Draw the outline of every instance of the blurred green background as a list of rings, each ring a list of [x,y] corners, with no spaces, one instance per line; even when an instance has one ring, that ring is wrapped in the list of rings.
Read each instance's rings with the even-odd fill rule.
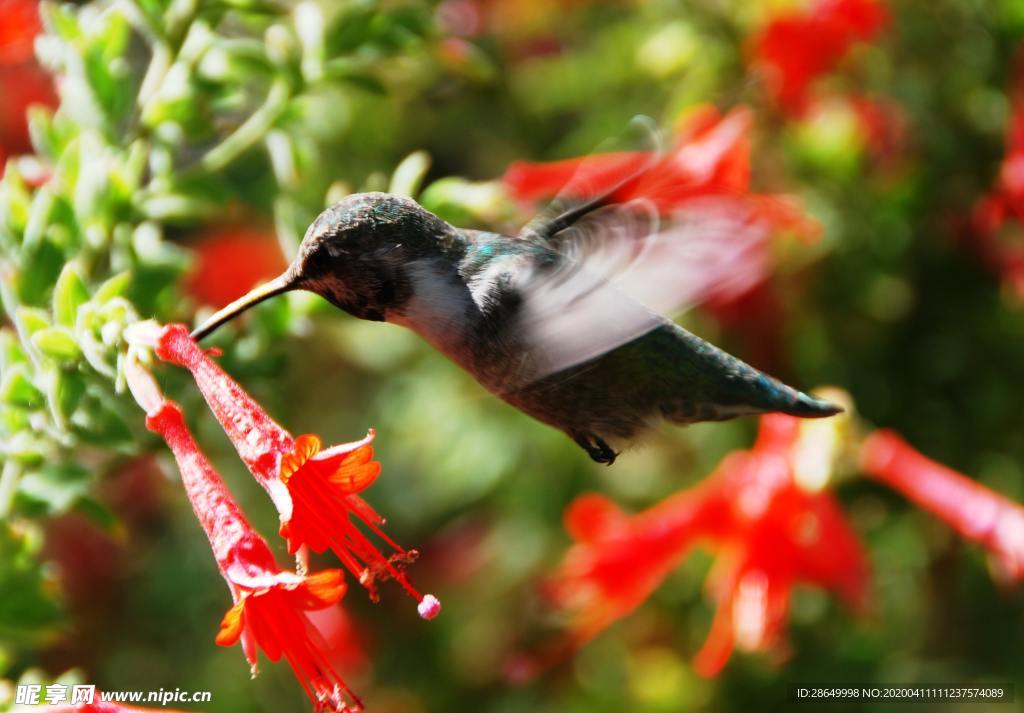
[[[460,226],[513,230],[531,215],[496,181],[514,160],[548,160],[585,154],[642,112],[669,130],[693,106],[753,107],[753,188],[796,195],[824,229],[814,245],[779,239],[772,325],[695,310],[685,322],[701,335],[801,387],[837,384],[851,394],[865,423],[896,429],[923,452],[1019,502],[1024,500],[1024,303],[973,246],[967,226],[975,204],[996,183],[1012,113],[1013,57],[1024,32],[1024,5],[1014,0],[891,0],[879,35],[857,43],[809,89],[811,106],[797,113],[777,105],[752,65],[752,39],[780,13],[810,11],[796,0],[449,0],[444,3],[356,0],[295,6],[259,1],[134,0],[44,6],[38,61],[60,77],[57,113],[34,110],[30,133],[40,162],[12,158],[0,190],[5,281],[3,535],[0,549],[0,669],[10,686],[24,675],[48,680],[64,672],[105,689],[210,689],[210,712],[305,710],[309,706],[285,665],[267,665],[253,682],[240,650],[215,647],[213,636],[230,599],[168,459],[117,384],[120,327],[137,317],[194,322],[228,293],[240,294],[292,252],[309,221],[328,203],[354,190],[402,190]],[[538,591],[569,543],[560,517],[580,492],[600,490],[630,509],[641,509],[704,477],[728,453],[753,442],[753,420],[664,429],[609,469],[593,464],[571,441],[490,397],[461,371],[400,327],[355,321],[309,295],[289,295],[216,334],[224,366],[294,433],[318,432],[326,443],[351,441],[373,426],[383,474],[367,495],[398,542],[423,552],[410,577],[445,603],[442,616],[425,624],[396,586],[385,586],[376,606],[355,589],[344,599],[359,640],[344,676],[374,712],[787,711],[790,683],[1024,682],[1024,594],[992,577],[982,550],[891,492],[852,473],[834,487],[870,554],[873,574],[868,614],[854,617],[823,591],[797,588],[784,653],[736,654],[719,677],[702,680],[689,666],[714,614],[700,587],[712,558],[691,555],[644,606],[569,659],[524,685],[506,680],[509,656],[559,628]],[[277,515],[239,461],[183,372],[161,367],[156,376],[191,418],[201,441],[262,533],[276,532]],[[81,345],[27,359],[13,328],[64,329]],[[882,140],[865,131],[852,102],[863,97],[887,108]],[[52,291],[70,295],[68,264],[85,287],[63,323]],[[131,275],[116,287],[116,309],[94,290],[122,270]],[[1005,711],[1019,704],[927,705],[928,710]],[[33,177],[39,169],[59,177],[41,189]],[[998,240],[1020,243],[1011,220]]]

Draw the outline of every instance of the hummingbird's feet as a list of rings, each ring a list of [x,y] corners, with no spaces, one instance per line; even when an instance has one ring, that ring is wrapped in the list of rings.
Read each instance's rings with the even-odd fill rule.
[[[572,432],[570,435],[578,445],[584,449],[591,458],[596,462],[611,466],[618,455],[602,438],[578,432]]]

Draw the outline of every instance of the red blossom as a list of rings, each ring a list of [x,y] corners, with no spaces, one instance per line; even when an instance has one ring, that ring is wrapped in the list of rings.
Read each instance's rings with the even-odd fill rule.
[[[532,201],[553,196],[563,189],[585,191],[581,198],[614,190],[612,200],[620,203],[640,198],[650,201],[663,213],[669,214],[698,199],[710,197],[742,197],[745,202],[758,208],[763,218],[777,228],[794,230],[803,235],[815,235],[816,226],[799,212],[793,202],[785,198],[750,194],[751,163],[749,133],[753,120],[752,112],[742,106],[723,116],[712,106],[703,106],[689,113],[678,127],[675,146],[664,155],[655,159],[649,152],[629,151],[608,153],[544,163],[519,161],[511,164],[502,179],[509,193],[519,200]]]
[[[774,17],[754,39],[751,46],[751,65],[762,74],[769,90],[782,109],[792,115],[799,115],[805,110],[810,86],[816,79],[833,71],[855,42],[871,40],[883,29],[888,20],[887,12],[877,0],[815,0],[807,9],[787,11]]]
[[[303,545],[320,554],[329,548],[368,591],[372,600],[377,601],[376,580],[389,577],[397,580],[419,603],[418,610],[423,618],[434,618],[441,606],[433,595],[420,595],[409,582],[403,568],[417,557],[416,550],[405,551],[382,531],[384,520],[359,494],[375,480],[381,467],[372,458],[372,431],[362,440],[323,449],[318,436],[304,435],[294,438],[276,422],[194,342],[183,325],[169,325],[149,336],[159,358],[189,369],[209,406],[251,472],[270,495],[281,516],[281,535],[287,539],[290,553],[297,553]],[[385,556],[360,529],[359,522],[393,549],[393,554]]]
[[[123,544],[102,529],[93,521],[78,513],[70,512],[47,522],[45,552],[46,558],[55,564],[60,577],[62,591],[73,608],[95,614],[97,609],[107,604],[117,590],[114,584],[123,570],[125,555]]]
[[[870,435],[861,446],[861,463],[866,472],[903,495],[920,507],[936,515],[962,536],[983,546],[991,553],[1008,577],[1017,580],[1024,579],[1024,508],[962,474],[929,459],[917,451],[898,434],[887,430],[879,430]]]
[[[191,244],[195,252],[195,264],[185,282],[186,291],[203,304],[218,308],[222,307],[249,291],[253,287],[279,274],[288,266],[279,244],[272,232],[247,225],[227,225],[210,228],[196,235]]]
[[[689,211],[705,215],[714,212],[749,228],[749,234],[758,236],[743,254],[744,265],[730,265],[732,276],[745,275],[744,279],[722,280],[724,287],[717,287],[706,294],[706,300],[716,307],[724,307],[740,299],[768,278],[774,264],[770,239],[776,231],[788,232],[805,239],[817,238],[820,226],[801,211],[796,201],[786,196],[758,194],[750,191],[751,169],[749,132],[754,118],[749,108],[737,108],[722,116],[714,107],[704,106],[690,113],[678,126],[675,146],[663,156],[656,158],[648,152],[616,152],[544,163],[516,162],[510,165],[503,177],[504,186],[518,200],[534,201],[568,191],[568,195],[583,199],[609,192],[616,203],[642,199],[667,215]]]
[[[1019,300],[1024,301],[1024,198],[1024,45],[1019,51],[1012,73],[1013,78],[1009,93],[1011,113],[1006,133],[1006,155],[1001,165],[997,181],[990,192],[976,201],[970,217],[967,232],[974,250],[991,271],[997,274],[1008,291]]]
[[[908,141],[907,117],[901,107],[894,102],[862,96],[849,99],[857,118],[861,134],[872,159],[878,164],[884,166],[892,164],[902,153]]]
[[[0,175],[7,156],[30,151],[30,145],[26,115],[27,108],[37,104],[51,106],[56,105],[56,98],[51,77],[36,64],[33,58],[33,42],[41,28],[36,0],[0,0]]]
[[[551,587],[555,600],[576,614],[572,624],[574,643],[581,644],[643,603],[696,544],[708,544],[718,556],[707,587],[718,608],[708,638],[695,660],[695,668],[705,676],[715,675],[725,664],[735,646],[748,651],[768,648],[780,639],[793,585],[806,582],[831,589],[854,607],[863,605],[868,568],[860,543],[830,493],[805,491],[795,480],[793,461],[800,420],[780,414],[762,417],[760,434],[752,449],[731,454],[707,480],[631,517],[603,498],[590,495],[578,499],[566,513],[567,528],[577,543],[570,549]]]
[[[42,29],[38,11],[38,0],[0,0],[0,65],[9,65],[18,64],[32,60],[35,37]]]
[[[125,368],[128,384],[136,400],[146,412],[146,426],[162,437],[174,455],[186,493],[210,543],[219,568],[231,592],[234,605],[224,616],[216,641],[219,645],[230,646],[240,641],[246,657],[255,673],[259,649],[274,663],[284,657],[318,711],[357,711],[363,709],[360,700],[347,686],[328,659],[328,646],[310,618],[309,612],[331,607],[341,599],[346,590],[341,569],[328,570],[307,576],[284,571],[279,568],[267,543],[251,526],[219,475],[196,443],[186,424],[180,406],[164,399],[151,376],[130,357]]]

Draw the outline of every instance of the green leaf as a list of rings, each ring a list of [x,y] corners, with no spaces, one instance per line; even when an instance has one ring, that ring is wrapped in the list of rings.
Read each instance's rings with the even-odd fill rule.
[[[22,268],[18,274],[19,280],[18,295],[23,303],[36,305],[47,304],[50,293],[66,261],[64,253],[59,247],[49,240],[42,240],[25,256],[22,262]]]
[[[69,371],[65,371],[59,374],[56,389],[56,408],[66,421],[70,419],[77,409],[86,391],[86,382],[80,374]]]
[[[20,507],[30,506],[42,507],[49,514],[65,512],[81,497],[87,493],[92,478],[89,470],[75,464],[66,463],[55,465],[46,465],[36,471],[25,474],[20,480],[17,494]]]
[[[126,293],[131,281],[131,274],[128,270],[117,274],[102,283],[95,293],[94,298],[96,302],[102,304],[116,297],[122,296]]]
[[[60,4],[46,4],[41,7],[41,15],[46,27],[59,37],[65,40],[75,40],[81,37],[77,16],[70,6],[59,5]]]
[[[13,436],[6,438],[3,444],[3,454],[13,460],[26,464],[37,464],[43,462],[52,457],[53,453],[53,444],[45,436],[26,429],[15,431]]]
[[[76,219],[80,225],[88,225],[94,222],[110,218],[110,214],[108,196],[110,192],[110,178],[113,166],[106,148],[94,133],[85,133],[78,145],[80,155],[78,177],[75,183],[72,203]]]
[[[0,404],[0,431],[9,434],[26,432],[30,426],[29,415],[27,411],[23,408],[16,406]],[[7,454],[11,454],[9,442],[4,449]]]
[[[48,587],[38,559],[38,544],[33,543],[32,539],[6,525],[1,525],[0,530],[0,561],[4,562],[4,567],[0,568],[0,637],[14,641],[35,642],[52,632],[61,620],[61,610],[51,596],[52,587]]]
[[[112,125],[118,122],[131,107],[135,92],[129,66],[123,54],[128,41],[130,26],[123,15],[112,5],[96,24],[100,31],[91,33],[84,56],[84,74],[94,97],[107,122]]]
[[[82,496],[74,503],[74,511],[80,513],[106,532],[111,533],[120,524],[117,515],[104,504],[88,496]]]
[[[46,355],[62,361],[70,361],[80,356],[81,351],[77,342],[71,332],[63,327],[52,327],[38,331],[33,335],[32,342]]]
[[[50,316],[46,311],[38,308],[21,306],[16,309],[16,317],[21,326],[27,333],[30,336],[43,329],[49,328],[51,325]]]
[[[453,224],[494,224],[504,219],[511,210],[511,206],[500,185],[495,182],[472,182],[458,177],[450,177],[437,180],[424,189],[418,199],[422,206]]]
[[[364,73],[357,74],[353,73],[344,77],[344,81],[356,87],[374,94],[383,95],[387,95],[387,89],[383,82],[375,76]]]
[[[17,235],[23,234],[26,225],[31,211],[32,197],[17,171],[7,170],[0,182],[0,219],[8,230]]]
[[[34,385],[29,376],[27,364],[16,364],[6,369],[0,382],[0,401],[27,408],[37,408],[44,403],[44,393]]]
[[[179,193],[161,193],[163,194],[145,196],[136,201],[136,208],[149,219],[160,222],[183,223],[194,223],[216,215],[222,208],[222,204],[199,196]]]
[[[2,329],[0,332],[0,372],[17,363],[27,363],[27,358],[17,337],[11,329]]]
[[[392,176],[389,188],[390,193],[414,198],[418,193],[431,162],[429,154],[424,151],[416,151],[405,158],[396,168]]]
[[[55,129],[52,110],[39,105],[32,105],[27,111],[28,127],[32,144],[38,153],[50,157],[59,155],[63,146],[59,143],[58,134]]]
[[[110,408],[94,397],[90,397],[85,406],[77,410],[71,420],[75,430],[82,439],[95,445],[107,447],[115,447],[128,445],[134,441],[132,433],[122,418]]]
[[[43,239],[46,229],[51,222],[50,217],[55,205],[55,197],[53,192],[49,187],[45,186],[36,192],[32,201],[23,237],[23,249],[29,251],[35,248]]]
[[[54,315],[57,323],[69,327],[75,326],[77,312],[80,306],[89,300],[89,293],[75,266],[69,262],[63,269],[54,288],[53,303]]]

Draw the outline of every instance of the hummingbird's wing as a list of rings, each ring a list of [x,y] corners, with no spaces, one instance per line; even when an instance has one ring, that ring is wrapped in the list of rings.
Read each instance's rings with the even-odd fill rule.
[[[650,117],[639,115],[632,119],[620,135],[605,141],[581,161],[557,162],[547,180],[557,181],[562,184],[542,197],[556,196],[535,217],[520,230],[518,238],[542,242],[549,240],[590,213],[614,203],[616,193],[656,164],[663,155],[663,137]],[[561,175],[564,169],[569,169],[568,175]]]
[[[769,229],[748,203],[728,197],[710,197],[687,202],[687,208],[665,219],[641,200],[593,210],[549,240],[546,251],[526,268],[517,271],[512,283],[520,298],[519,327],[533,358],[537,379],[598,357],[666,323],[664,315],[675,315],[706,300],[713,294],[738,294],[753,285],[763,272],[765,255],[762,248]]]

